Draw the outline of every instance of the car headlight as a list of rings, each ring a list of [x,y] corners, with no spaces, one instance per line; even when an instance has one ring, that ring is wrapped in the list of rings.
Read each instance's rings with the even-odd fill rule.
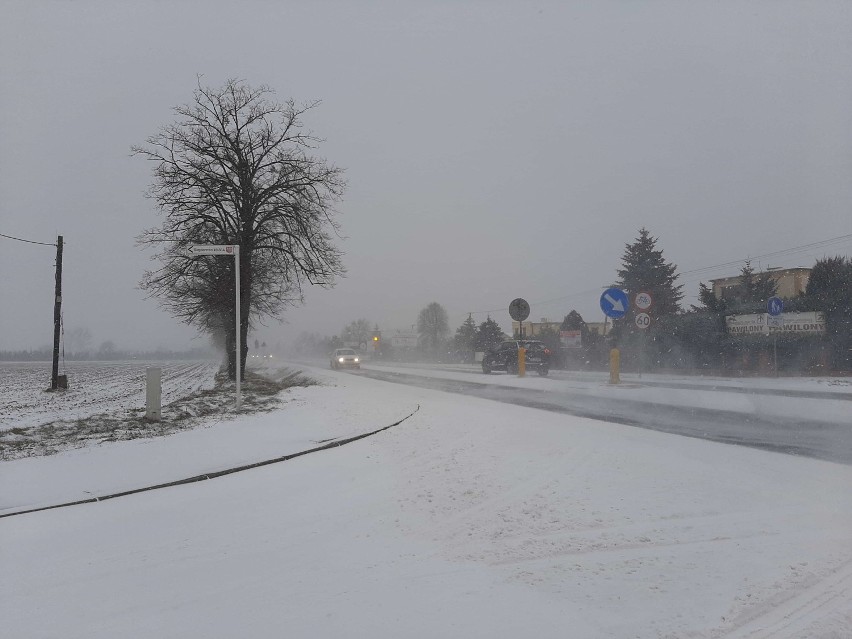
[[[354,360],[355,363],[358,363],[359,362],[359,358],[356,357]]]
[[[344,362],[344,358],[342,357],[341,357],[337,360],[341,363]]]

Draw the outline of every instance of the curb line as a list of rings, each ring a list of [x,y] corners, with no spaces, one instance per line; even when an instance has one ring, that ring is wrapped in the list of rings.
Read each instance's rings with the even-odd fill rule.
[[[374,435],[396,426],[413,416],[420,408],[419,403],[415,410],[396,422],[373,431],[361,434],[341,440],[337,440],[321,446],[275,458],[240,466],[173,481],[80,500],[18,511],[10,513],[0,514],[0,519],[8,517],[85,504],[98,502],[145,492],[183,485],[212,479],[269,465],[279,463],[312,453],[342,446]]]

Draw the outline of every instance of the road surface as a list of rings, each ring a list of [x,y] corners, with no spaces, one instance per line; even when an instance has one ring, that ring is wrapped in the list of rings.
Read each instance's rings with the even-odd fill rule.
[[[436,377],[416,373],[416,369],[405,373],[364,367],[357,374],[384,381],[467,395],[550,411],[558,412],[719,442],[753,447],[782,453],[809,457],[852,465],[852,394],[811,391],[787,391],[776,389],[744,389],[728,386],[718,387],[677,382],[642,381],[642,385],[665,386],[706,391],[744,392],[802,398],[817,403],[824,400],[849,402],[849,423],[756,414],[714,409],[656,404],[611,396],[602,397],[569,390],[558,392]]]

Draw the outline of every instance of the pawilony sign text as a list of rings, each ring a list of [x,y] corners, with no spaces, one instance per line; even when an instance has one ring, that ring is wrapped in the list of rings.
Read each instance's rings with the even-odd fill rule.
[[[825,334],[825,328],[824,314],[820,312],[794,312],[780,314],[780,325],[772,326],[773,318],[766,313],[756,314],[726,316],[726,324],[729,335],[746,335],[750,334],[761,335],[784,333],[813,334]]]

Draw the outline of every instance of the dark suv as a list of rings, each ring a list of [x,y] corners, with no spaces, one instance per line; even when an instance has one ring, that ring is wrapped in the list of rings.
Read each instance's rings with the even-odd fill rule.
[[[549,372],[551,351],[541,342],[536,340],[509,340],[502,343],[484,355],[482,362],[483,373],[488,374],[495,370],[504,370],[510,374],[518,374],[518,349],[522,346],[526,349],[525,364],[527,370],[535,370],[540,376],[546,376]]]

